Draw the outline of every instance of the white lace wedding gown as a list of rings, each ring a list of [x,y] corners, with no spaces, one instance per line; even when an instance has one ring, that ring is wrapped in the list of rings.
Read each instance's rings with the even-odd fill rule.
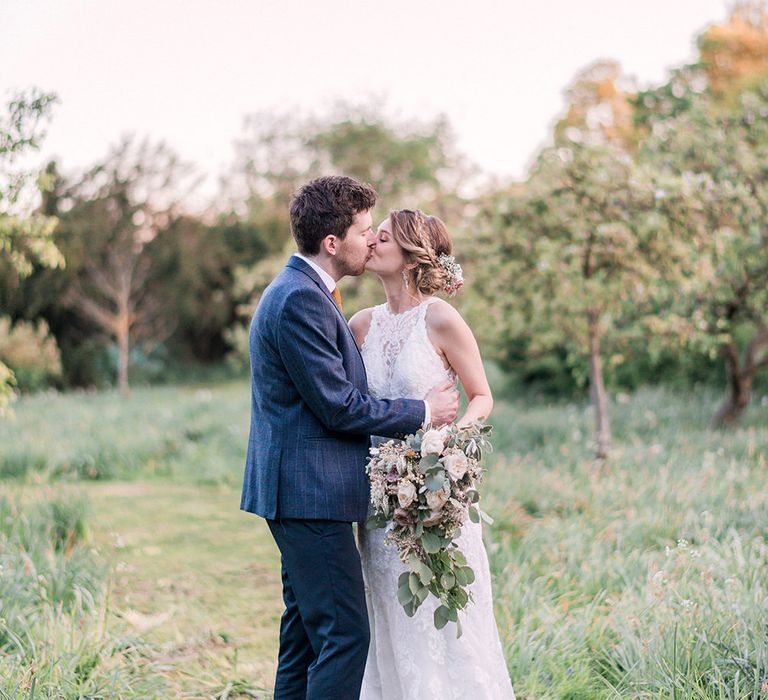
[[[440,631],[433,626],[433,613],[439,603],[431,594],[411,619],[406,615],[396,596],[398,576],[405,570],[395,548],[384,544],[385,529],[359,529],[360,550],[371,631],[371,640],[360,698],[364,700],[467,700],[515,700],[494,618],[489,564],[482,540],[482,526],[468,521],[457,541],[477,577],[470,588],[474,600],[459,614],[463,633],[457,640],[455,623],[450,623]],[[447,370],[427,335],[426,320],[427,307],[437,298],[429,298],[420,305],[400,314],[392,314],[385,304],[374,307],[369,331],[362,347],[370,394],[380,398],[406,398],[423,399],[432,387],[448,378],[456,379],[452,370]]]

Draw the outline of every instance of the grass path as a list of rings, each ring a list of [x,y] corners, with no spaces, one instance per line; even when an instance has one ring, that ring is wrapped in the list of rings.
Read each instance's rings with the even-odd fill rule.
[[[133,482],[87,483],[66,487],[86,492],[92,504],[91,541],[113,566],[110,608],[114,617],[157,646],[157,661],[174,685],[176,693],[184,697],[209,697],[224,690],[230,682],[235,689],[251,689],[256,697],[272,697],[264,688],[273,687],[279,618],[282,611],[279,572],[279,554],[262,519],[239,511],[239,490],[228,487],[182,485],[153,481]]]

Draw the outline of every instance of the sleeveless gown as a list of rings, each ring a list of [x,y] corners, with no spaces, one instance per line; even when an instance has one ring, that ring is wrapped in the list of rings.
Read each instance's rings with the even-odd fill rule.
[[[360,700],[461,699],[514,700],[515,696],[509,677],[494,617],[489,565],[482,539],[482,525],[467,521],[458,542],[477,578],[470,588],[474,599],[465,610],[459,612],[463,634],[456,640],[456,624],[450,623],[441,630],[435,629],[432,618],[439,601],[430,595],[411,619],[407,616],[397,600],[397,579],[404,569],[395,547],[384,544],[385,529],[358,529],[361,558],[371,632],[371,639]],[[370,392],[374,397],[423,399],[433,386],[448,379],[456,380],[455,372],[446,368],[427,335],[426,316],[428,306],[439,300],[433,297],[404,313],[392,314],[384,303],[373,309],[370,327],[362,348]],[[374,445],[387,438],[373,438]]]

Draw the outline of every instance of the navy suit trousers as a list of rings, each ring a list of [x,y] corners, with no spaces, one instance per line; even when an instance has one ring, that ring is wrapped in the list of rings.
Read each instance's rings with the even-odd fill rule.
[[[266,520],[281,553],[284,604],[286,608],[281,620],[279,656],[274,698],[280,700],[358,700],[367,656],[370,636],[360,559],[355,543],[351,523],[325,520],[282,519]]]

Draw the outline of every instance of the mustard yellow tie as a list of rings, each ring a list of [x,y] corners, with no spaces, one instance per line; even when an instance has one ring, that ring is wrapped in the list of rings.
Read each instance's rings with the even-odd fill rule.
[[[332,290],[332,296],[337,305],[343,314],[343,308],[341,294],[339,290],[338,286]]]

